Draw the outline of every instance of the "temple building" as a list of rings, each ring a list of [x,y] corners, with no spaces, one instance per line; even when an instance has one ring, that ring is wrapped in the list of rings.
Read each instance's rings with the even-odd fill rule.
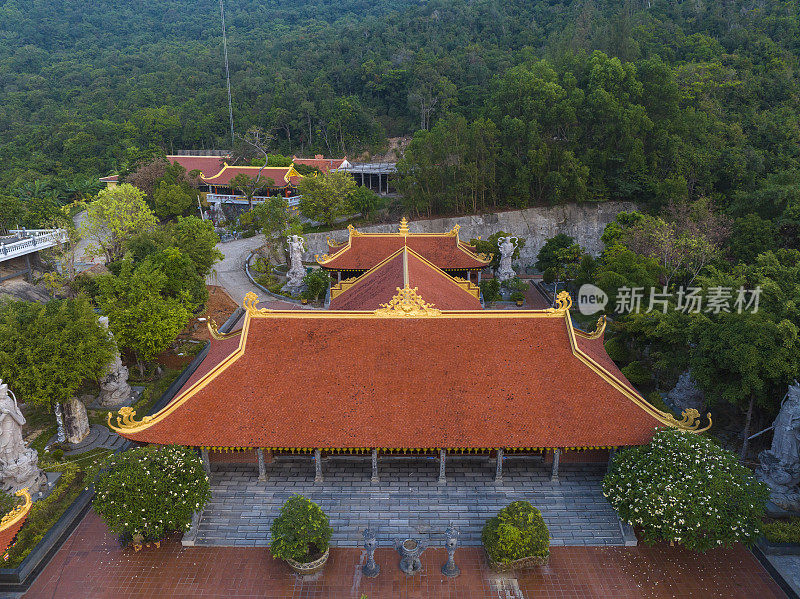
[[[397,233],[366,233],[358,231],[352,225],[348,227],[349,236],[346,242],[338,243],[328,238],[328,253],[315,256],[317,263],[324,269],[335,274],[338,282],[360,276],[389,257],[402,247],[407,247],[439,269],[451,276],[469,280],[476,283],[480,281],[480,272],[491,262],[492,256],[477,253],[476,248],[460,240],[459,235],[460,226],[456,225],[452,230],[444,233],[411,233],[407,220],[403,218]]]
[[[418,293],[440,309],[451,310],[481,310],[480,288],[466,279],[452,277],[434,265],[408,246],[402,246],[388,257],[359,277],[343,280],[331,287],[329,308],[333,310],[375,310],[394,295],[397,289],[415,288]]]
[[[607,355],[603,345],[604,317],[591,334],[574,329],[570,313],[571,301],[566,291],[559,294],[556,307],[543,310],[482,310],[473,284],[451,277],[442,266],[469,271],[487,263],[458,241],[458,230],[437,236],[410,234],[404,221],[399,234],[364,235],[351,228],[349,242],[319,263],[349,271],[364,271],[354,280],[343,280],[332,288],[330,310],[272,310],[260,307],[253,292],[245,297],[242,327],[225,336],[212,329],[213,340],[207,356],[171,402],[157,413],[138,419],[130,408],[123,408],[115,419],[109,412],[109,425],[126,438],[139,443],[174,444],[199,447],[208,468],[210,452],[237,450],[257,464],[262,478],[266,473],[265,461],[286,453],[307,453],[315,459],[317,481],[323,480],[322,457],[337,453],[357,453],[372,461],[373,479],[377,481],[380,457],[388,454],[438,457],[440,482],[446,482],[446,459],[467,454],[483,454],[496,459],[496,479],[501,480],[505,455],[542,456],[557,481],[560,461],[605,461],[616,448],[647,443],[657,427],[669,426],[694,431],[702,430],[699,412],[688,409],[680,420],[646,402]]]
[[[199,172],[201,176],[212,176],[217,174],[224,167],[225,163],[230,157],[226,155],[166,155],[166,159],[170,164],[179,163],[188,173],[194,170]],[[106,184],[106,187],[111,188],[115,187],[119,181],[119,175],[111,175],[109,176],[100,178],[99,181]],[[207,187],[201,186],[200,191],[208,191]]]
[[[317,168],[320,172],[327,173],[331,171],[351,169],[353,165],[348,161],[346,157],[340,159],[330,158],[326,158],[322,155],[315,155],[315,158],[298,158],[297,156],[293,156],[292,160],[294,165],[303,165]]]

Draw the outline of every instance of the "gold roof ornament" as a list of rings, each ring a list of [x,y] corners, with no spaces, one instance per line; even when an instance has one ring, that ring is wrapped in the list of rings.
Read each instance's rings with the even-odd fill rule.
[[[362,236],[364,234],[359,231],[351,224],[349,224],[347,228],[348,228],[349,235],[352,237]]]
[[[231,333],[220,333],[218,329],[218,325],[214,319],[209,317],[207,321],[207,326],[209,333],[213,339],[218,340],[224,340],[232,338],[237,336],[241,334],[241,330]]]
[[[603,334],[607,324],[607,318],[604,314],[598,318],[595,331],[586,334],[586,339],[595,339],[600,338]]]
[[[427,304],[417,292],[417,288],[411,288],[407,285],[404,289],[396,288],[398,293],[386,304],[381,304],[381,308],[374,311],[374,315],[382,317],[412,317],[416,318],[425,317],[435,317],[441,315],[441,311],[435,308],[433,304]]]
[[[458,237],[460,229],[460,225],[456,224],[451,230],[446,233],[447,236],[451,236]]]
[[[337,242],[329,236],[327,238],[327,242],[330,248],[331,247],[339,247],[343,246],[347,244],[347,241],[339,242]]]
[[[698,409],[690,408],[682,411],[680,420],[668,413],[664,413],[669,424],[677,428],[690,431],[697,433],[703,432],[711,428],[713,423],[710,412],[705,415],[708,421],[708,425],[700,429],[700,414]]]
[[[572,301],[571,297],[567,291],[561,291],[558,295],[556,299],[556,307],[550,310],[557,312],[566,313],[570,309],[572,305]]]
[[[118,415],[116,419],[117,425],[112,424],[112,412],[108,412],[107,421],[109,428],[118,432],[127,429],[136,427],[142,424],[146,424],[152,420],[152,416],[145,416],[138,422],[133,420],[136,414],[132,407],[123,407],[118,411]]]
[[[27,487],[16,491],[15,495],[24,499],[23,503],[16,506],[10,511],[4,515],[0,521],[0,531],[8,529],[15,524],[27,514],[32,504],[32,499]]]
[[[400,222],[399,229],[399,234],[402,236],[407,236],[411,233],[410,232],[408,224],[408,220],[404,217],[402,217]]]

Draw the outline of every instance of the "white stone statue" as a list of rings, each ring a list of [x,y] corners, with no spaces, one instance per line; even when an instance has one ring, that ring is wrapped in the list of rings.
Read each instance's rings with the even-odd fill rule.
[[[22,427],[26,421],[17,404],[16,399],[6,385],[0,379],[0,485],[4,491],[11,493],[27,487],[31,493],[38,492],[47,482],[46,476],[38,466],[38,456],[35,450],[31,449],[26,446],[22,436]]]
[[[800,510],[800,460],[800,384],[796,381],[790,386],[781,406],[780,411],[773,424],[773,437],[771,449],[762,451],[759,455],[760,466],[756,470],[757,477],[771,488],[770,500],[776,505],[786,510]]]
[[[287,238],[290,254],[290,268],[287,274],[287,282],[286,286],[292,294],[297,294],[303,286],[302,280],[305,275],[305,269],[302,264],[302,258],[305,241],[303,237],[296,235],[292,235]]]
[[[99,398],[100,405],[107,407],[113,407],[121,404],[131,397],[132,391],[127,381],[129,374],[128,368],[123,365],[119,351],[117,351],[114,358],[109,365],[109,372],[101,379],[99,384],[101,391]],[[109,320],[107,316],[102,316],[98,320],[101,325],[108,331],[108,335],[113,339],[113,335],[109,328]]]
[[[497,279],[501,282],[508,280],[515,277],[516,273],[512,268],[512,256],[516,248],[517,237],[510,237],[502,237],[498,238],[498,245],[501,256],[499,268],[497,272]]]

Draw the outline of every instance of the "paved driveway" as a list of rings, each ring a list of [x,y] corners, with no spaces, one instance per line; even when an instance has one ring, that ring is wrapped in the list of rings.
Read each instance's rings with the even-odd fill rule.
[[[217,249],[225,255],[222,260],[215,265],[209,282],[223,287],[237,304],[241,305],[246,294],[252,291],[263,298],[265,294],[249,281],[244,271],[244,265],[247,258],[250,253],[265,243],[264,235],[259,234],[251,238],[237,240],[218,244]]]

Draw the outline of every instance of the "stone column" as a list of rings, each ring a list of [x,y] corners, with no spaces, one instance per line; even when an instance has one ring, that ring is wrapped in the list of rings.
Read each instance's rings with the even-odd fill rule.
[[[321,458],[321,449],[314,449],[315,473],[315,483],[322,483],[323,481],[322,467]]]
[[[479,284],[481,282],[481,278],[482,272],[480,269],[477,274],[477,283]]]
[[[201,458],[204,470],[210,479],[211,471],[209,457],[208,448],[201,448]]]
[[[267,481],[266,469],[264,459],[263,451],[261,448],[257,448],[256,450],[258,465],[259,474],[258,479],[260,481]]]
[[[445,473],[446,455],[446,449],[439,449],[439,472],[438,483],[443,485],[446,481]]]
[[[495,483],[502,484],[503,458],[504,460],[504,451],[501,447],[501,449],[497,449]]]
[[[372,468],[372,472],[371,483],[379,483],[378,468],[378,454],[377,449],[373,449],[371,456]]]
[[[551,482],[558,482],[558,476],[560,456],[560,452],[561,452],[560,448],[556,448],[553,453],[553,457],[551,477]]]

